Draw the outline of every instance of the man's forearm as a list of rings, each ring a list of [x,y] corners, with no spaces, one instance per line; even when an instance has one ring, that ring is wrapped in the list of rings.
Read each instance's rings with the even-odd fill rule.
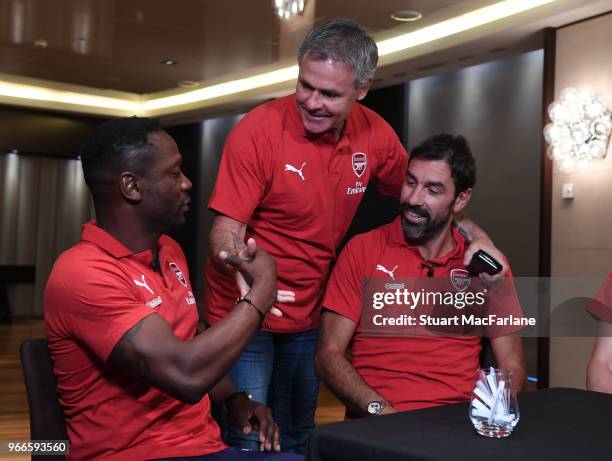
[[[225,375],[209,392],[209,396],[212,401],[218,404],[224,404],[229,397],[233,395],[239,391],[230,379]]]
[[[226,216],[218,214],[214,219],[209,238],[210,248],[210,256],[213,262],[219,267],[226,272],[230,271],[226,264],[219,259],[219,255],[220,251],[227,251],[228,253],[236,255],[245,250],[244,240],[246,232],[246,224],[240,222]]]
[[[336,352],[322,351],[317,353],[315,362],[317,373],[320,378],[330,389],[347,407],[352,412],[363,415],[367,413],[367,406],[370,401],[386,401],[382,396],[364,382],[352,365],[341,352]]]
[[[600,320],[599,327],[601,336],[597,337],[593,353],[588,366],[587,373],[587,388],[594,391],[612,393],[612,335],[612,324]]]

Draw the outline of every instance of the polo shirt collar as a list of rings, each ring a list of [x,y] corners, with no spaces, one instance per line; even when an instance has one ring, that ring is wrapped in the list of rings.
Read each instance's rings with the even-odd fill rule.
[[[310,140],[313,140],[306,131],[304,127],[298,111],[296,96],[294,92],[292,95],[288,96],[288,107],[289,117],[297,135],[301,136]],[[354,108],[353,107],[345,122],[345,127],[341,137],[336,144],[339,144],[349,137],[353,130],[354,123],[352,117]],[[327,139],[331,139],[330,135],[322,138],[323,142]],[[359,104],[356,101],[355,104]]]
[[[429,260],[437,265],[443,266],[452,259],[462,258],[466,247],[466,243],[464,238],[458,231],[456,227],[452,225],[451,232],[456,244],[454,249],[449,253],[440,257]],[[404,238],[401,222],[401,217],[397,216],[390,226],[390,239],[395,244],[406,247],[417,254],[420,259],[424,259],[416,247],[409,245]]]
[[[149,249],[135,254],[105,230],[97,226],[95,220],[83,224],[82,230],[81,241],[93,243],[117,259],[127,257],[134,257],[146,264],[150,263],[153,257],[152,253]],[[169,237],[161,235],[158,241],[158,254],[162,252],[162,247],[168,243]]]

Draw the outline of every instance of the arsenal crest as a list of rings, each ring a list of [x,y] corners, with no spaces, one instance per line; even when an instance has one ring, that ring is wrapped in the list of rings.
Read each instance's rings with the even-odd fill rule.
[[[170,268],[174,273],[179,282],[186,287],[187,287],[187,282],[182,272],[178,266],[178,265],[173,262],[170,262],[169,265]]]
[[[452,269],[450,272],[450,278],[452,286],[458,291],[461,292],[468,288],[471,282],[471,279],[468,271],[464,269]]]
[[[357,177],[362,177],[366,169],[367,163],[367,158],[366,154],[361,152],[357,152],[352,154],[352,166],[353,170]]]

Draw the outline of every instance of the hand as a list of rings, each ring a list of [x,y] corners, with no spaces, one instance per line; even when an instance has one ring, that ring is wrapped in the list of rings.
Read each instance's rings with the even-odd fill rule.
[[[246,249],[237,255],[228,253],[227,251],[220,251],[219,256],[220,260],[236,269],[240,277],[237,277],[237,283],[242,296],[249,294],[252,298],[256,298],[256,304],[262,307],[265,314],[269,311],[277,297],[276,290],[276,275],[275,262],[264,250],[258,249],[254,239],[250,238],[247,242]]]
[[[254,239],[248,239],[253,241],[252,245],[247,244],[246,246],[239,247],[240,248],[236,255],[239,259],[246,261],[251,261],[257,249],[256,244]],[[238,271],[234,271],[236,283],[240,293],[240,297],[245,297],[251,288],[249,284],[246,281],[243,275]],[[276,300],[277,303],[295,303],[295,294],[293,291],[283,290],[278,290]],[[276,317],[282,317],[282,311],[276,307],[273,306],[269,312]],[[234,245],[237,249],[238,245]]]
[[[380,415],[384,415],[388,414],[397,413],[398,411],[398,410],[394,408],[391,404],[387,404],[383,409]]]
[[[273,450],[277,452],[281,451],[280,442],[280,437],[278,427],[273,419],[270,409],[261,403],[253,401],[245,397],[239,397],[232,400],[227,407],[227,413],[230,420],[241,427],[243,433],[247,434],[255,430],[259,430],[260,451],[269,451]]]
[[[496,260],[502,265],[502,269],[499,273],[492,275],[485,273],[479,274],[479,278],[486,284],[490,284],[498,281],[504,278],[506,271],[507,273],[508,266],[504,256],[493,244],[487,237],[481,237],[472,241],[465,251],[464,260],[464,264],[465,266],[469,265],[474,254],[479,250],[483,250]]]

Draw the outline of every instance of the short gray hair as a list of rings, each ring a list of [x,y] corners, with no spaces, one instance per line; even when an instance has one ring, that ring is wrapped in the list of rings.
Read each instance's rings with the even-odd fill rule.
[[[334,18],[322,22],[316,25],[308,32],[299,49],[298,62],[300,64],[306,55],[315,59],[338,61],[350,65],[355,71],[355,79],[354,84],[356,88],[363,86],[374,74],[378,60],[378,50],[376,44],[366,30],[353,20],[346,18]]]

